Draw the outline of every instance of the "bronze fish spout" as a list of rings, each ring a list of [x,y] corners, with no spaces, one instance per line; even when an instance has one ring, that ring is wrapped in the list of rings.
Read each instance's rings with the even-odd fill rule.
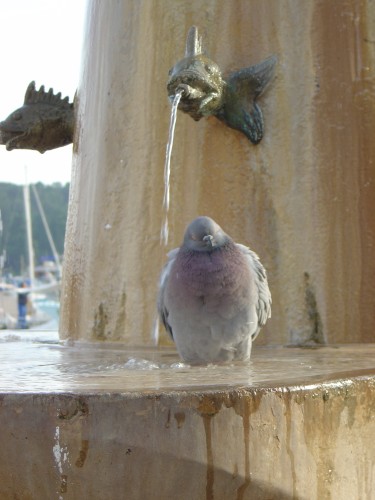
[[[26,92],[23,106],[12,113],[5,120],[0,123],[0,144],[5,144],[8,151],[15,149],[27,149],[36,150],[42,153],[49,150],[64,146],[73,142],[74,122],[74,114],[73,103],[69,103],[69,97],[61,98],[61,93],[54,95],[51,87],[47,93],[42,85],[38,91],[35,88],[35,83],[34,81],[29,84]]]
[[[174,65],[170,71],[167,87],[169,97],[172,101],[177,93],[182,93],[178,108],[187,113],[196,121],[205,116],[214,115],[230,127],[239,130],[244,133],[253,144],[259,143],[264,133],[264,125],[262,111],[255,100],[262,94],[273,77],[277,56],[272,56],[258,64],[231,73],[224,79],[218,65],[202,53],[202,45],[197,29],[194,25],[189,31],[187,38],[185,57]]]

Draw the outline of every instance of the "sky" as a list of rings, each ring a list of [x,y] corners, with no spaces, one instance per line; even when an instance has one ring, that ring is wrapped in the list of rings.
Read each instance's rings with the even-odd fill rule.
[[[0,121],[5,120],[8,115],[23,105],[24,97],[28,84],[35,79],[36,89],[44,85],[47,91],[52,86],[54,93],[61,92],[63,97],[68,96],[71,103],[79,83],[81,54],[86,10],[86,0],[0,0],[0,44],[1,50],[0,107]],[[4,145],[0,145],[0,182],[8,182],[21,185],[26,181],[30,183],[40,182],[51,184],[57,182],[64,184],[70,181],[71,173],[72,145],[45,152],[44,154],[29,150],[17,150],[7,151]]]

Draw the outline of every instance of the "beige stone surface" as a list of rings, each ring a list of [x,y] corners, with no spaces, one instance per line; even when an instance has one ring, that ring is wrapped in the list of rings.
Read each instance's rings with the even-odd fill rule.
[[[214,218],[238,241],[250,245],[260,255],[268,271],[273,298],[273,316],[257,343],[349,342],[374,340],[375,262],[373,255],[375,239],[374,100],[375,3],[368,0],[319,1],[281,0],[192,0],[134,1],[113,2],[92,1],[89,5],[86,41],[83,54],[82,78],[78,93],[78,111],[70,205],[67,230],[60,333],[63,338],[124,340],[130,344],[148,344],[154,318],[157,279],[167,251],[180,243],[185,225],[196,215],[206,214]],[[171,180],[170,241],[166,250],[159,242],[162,213],[164,161],[170,110],[166,89],[169,68],[183,56],[186,32],[193,23],[199,27],[208,53],[225,72],[258,62],[274,53],[279,57],[275,81],[261,100],[266,128],[264,140],[254,148],[245,137],[212,117],[196,123],[189,117],[178,113]]]

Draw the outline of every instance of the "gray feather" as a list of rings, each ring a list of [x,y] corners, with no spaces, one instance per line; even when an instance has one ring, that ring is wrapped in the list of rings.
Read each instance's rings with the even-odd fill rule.
[[[168,322],[168,311],[165,305],[164,300],[165,289],[167,284],[171,268],[178,252],[180,248],[175,248],[177,249],[172,250],[167,254],[168,260],[162,270],[159,281],[159,291],[157,305],[158,312],[164,326],[166,330],[173,340],[173,334],[172,329]]]
[[[169,252],[167,261],[160,275],[158,300],[157,304],[160,317],[167,331],[173,339],[182,358],[192,364],[216,363],[249,359],[252,341],[257,337],[261,328],[271,316],[271,296],[268,285],[266,272],[257,255],[246,246],[235,243],[213,220],[206,217],[201,217],[194,220],[187,228],[182,246]]]
[[[265,325],[267,319],[271,318],[271,313],[272,297],[268,286],[267,275],[265,268],[261,263],[257,254],[242,244],[236,244],[246,256],[250,267],[254,273],[256,286],[258,291],[258,299],[256,308],[258,319],[258,323],[259,327],[256,332],[252,334],[252,340],[256,339],[260,331],[261,327]]]

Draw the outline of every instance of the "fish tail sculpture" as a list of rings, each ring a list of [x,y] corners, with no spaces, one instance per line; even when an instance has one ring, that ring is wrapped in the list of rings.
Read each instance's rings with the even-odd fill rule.
[[[5,120],[0,123],[0,144],[6,145],[6,150],[21,149],[27,149],[36,150],[42,153],[49,150],[64,146],[73,142],[74,122],[74,104],[69,102],[69,97],[61,98],[61,93],[54,94],[51,87],[47,93],[43,85],[36,91],[34,80],[27,88],[24,100],[24,105],[9,115]]]
[[[185,57],[179,61],[171,68],[167,85],[168,95],[172,101],[177,93],[181,93],[179,109],[189,114],[196,121],[205,116],[214,115],[230,127],[244,133],[253,144],[258,144],[262,139],[264,132],[264,125],[262,112],[256,100],[265,90],[273,77],[277,58],[276,56],[272,56],[258,64],[233,72],[224,78],[218,65],[206,56],[202,50],[202,41],[198,34],[198,30],[194,25],[188,32],[186,46]]]

